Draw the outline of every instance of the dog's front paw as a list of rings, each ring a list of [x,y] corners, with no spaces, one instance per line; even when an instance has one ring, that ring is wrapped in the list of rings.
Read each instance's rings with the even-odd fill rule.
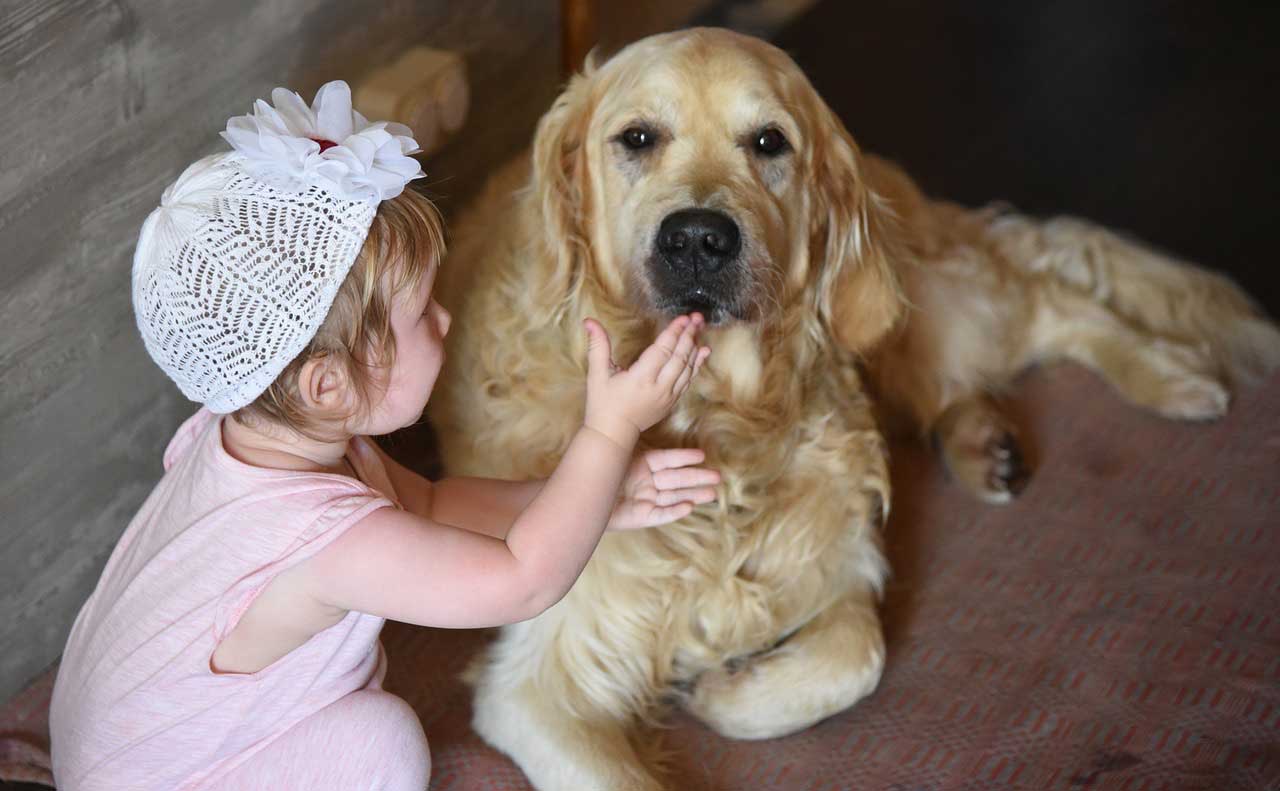
[[[884,669],[886,650],[871,596],[861,597],[855,595],[831,607],[793,635],[771,649],[727,660],[723,665],[705,671],[694,680],[683,697],[684,707],[725,737],[750,740],[777,738],[800,731],[855,704],[875,690]]]

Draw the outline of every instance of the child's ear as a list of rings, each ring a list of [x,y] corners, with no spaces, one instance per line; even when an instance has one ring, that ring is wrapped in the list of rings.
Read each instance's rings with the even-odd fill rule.
[[[307,409],[322,414],[329,412],[337,414],[349,406],[351,393],[349,380],[343,367],[327,355],[319,355],[306,361],[299,372],[298,381],[299,395]]]

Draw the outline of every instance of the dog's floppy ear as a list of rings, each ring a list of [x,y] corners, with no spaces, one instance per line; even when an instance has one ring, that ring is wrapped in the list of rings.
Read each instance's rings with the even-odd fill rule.
[[[894,268],[904,260],[893,213],[869,185],[860,152],[841,122],[811,88],[807,89],[813,139],[811,149],[811,208],[810,258],[820,268],[817,309],[838,344],[857,354],[866,353],[898,323],[906,305]]]
[[[558,314],[574,300],[589,266],[590,246],[587,231],[589,199],[588,167],[586,161],[585,135],[590,120],[591,84],[595,66],[594,50],[582,74],[575,75],[547,113],[540,120],[534,140],[532,156],[533,187],[545,230],[541,235],[547,246],[538,265],[548,267],[538,286],[545,291],[536,303],[552,307],[552,314]]]

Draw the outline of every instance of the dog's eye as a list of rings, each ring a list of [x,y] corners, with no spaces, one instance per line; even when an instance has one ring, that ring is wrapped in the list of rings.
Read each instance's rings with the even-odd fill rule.
[[[637,151],[651,147],[655,141],[655,136],[653,132],[642,127],[629,127],[623,131],[619,138],[624,145],[629,149]]]
[[[757,133],[754,142],[755,150],[763,155],[771,157],[779,155],[789,147],[789,143],[783,133],[775,127],[768,127]]]

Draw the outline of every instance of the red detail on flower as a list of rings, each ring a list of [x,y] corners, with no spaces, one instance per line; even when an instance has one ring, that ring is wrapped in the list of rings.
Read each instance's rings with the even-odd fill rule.
[[[313,138],[309,138],[320,145],[320,153],[322,153],[329,148],[339,145],[336,142],[325,139],[317,138],[311,137]]]

